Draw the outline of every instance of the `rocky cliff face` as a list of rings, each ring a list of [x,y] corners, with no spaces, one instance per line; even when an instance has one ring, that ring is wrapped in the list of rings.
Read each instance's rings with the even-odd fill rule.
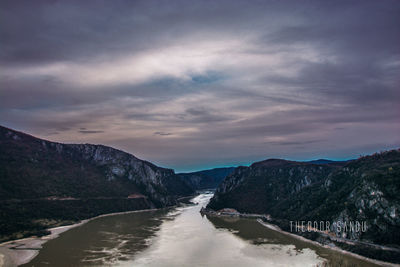
[[[336,202],[339,208],[332,212],[325,214],[333,222],[339,222],[342,224],[347,221],[366,221],[368,228],[367,233],[339,232],[335,225],[331,226],[331,231],[335,232],[338,236],[354,239],[363,239],[363,240],[386,245],[400,244],[400,220],[399,216],[400,206],[400,150],[393,150],[361,158],[349,164],[337,171],[331,174],[325,181],[324,185],[320,191],[329,195],[326,205],[320,205],[319,210],[329,210],[329,206]]]
[[[255,163],[248,167],[239,167],[221,183],[210,202],[209,207],[214,209],[218,209],[226,207],[234,208],[241,212],[262,213],[266,213],[280,202],[302,190],[303,188],[319,182],[331,172],[338,167],[327,164],[322,165],[288,161],[277,159],[272,159]]]
[[[139,159],[132,155],[116,149],[100,145],[82,144],[62,144],[39,139],[4,127],[0,127],[0,199],[8,199],[12,198],[21,199],[40,198],[52,196],[65,196],[78,198],[99,197],[127,197],[132,194],[137,193],[145,195],[153,206],[166,206],[174,204],[178,196],[191,194],[193,190],[172,170],[158,167],[151,163]]]
[[[330,221],[330,231],[341,237],[387,245],[400,244],[400,221],[399,217],[400,199],[400,150],[394,150],[361,158],[344,164],[319,164],[292,162],[279,160],[269,160],[254,164],[249,167],[239,167],[220,185],[208,207],[213,209],[234,208],[242,212],[269,214],[274,218],[286,221]],[[355,221],[366,222],[367,226],[367,232],[358,232],[344,231],[336,226]]]

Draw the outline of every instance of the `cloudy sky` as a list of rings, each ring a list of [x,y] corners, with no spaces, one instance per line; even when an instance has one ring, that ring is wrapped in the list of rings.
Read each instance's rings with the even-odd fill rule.
[[[346,159],[400,146],[400,1],[186,1],[11,1],[0,1],[0,124],[54,141],[70,143],[90,143],[110,145],[162,166],[184,171],[213,167],[245,164],[272,157],[302,160],[319,158]]]

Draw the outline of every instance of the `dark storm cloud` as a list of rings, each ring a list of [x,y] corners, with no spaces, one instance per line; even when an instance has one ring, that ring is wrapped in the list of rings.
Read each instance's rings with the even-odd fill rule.
[[[166,2],[152,1],[114,1],[98,0],[89,2],[73,1],[20,1],[16,3],[12,1],[2,1],[0,17],[2,25],[7,25],[1,28],[2,46],[1,59],[11,63],[29,63],[65,60],[78,60],[83,61],[101,54],[107,57],[110,53],[123,54],[128,51],[142,50],[169,44],[178,36],[195,30],[205,34],[210,31],[211,27],[222,29],[230,25],[238,25],[242,24],[233,15],[239,15],[243,18],[249,18],[257,9],[247,5],[243,2],[232,3],[228,1],[217,3],[182,1],[170,1]],[[211,35],[219,29],[211,31]],[[239,10],[245,6],[246,10]]]
[[[151,29],[151,25],[140,22],[141,16],[135,6],[139,6],[140,2],[128,1],[124,2],[118,1],[111,3],[107,1],[96,1],[90,2],[70,1],[66,2],[58,1],[21,1],[17,3],[13,1],[2,1],[1,13],[1,23],[6,26],[1,27],[1,35],[4,42],[1,57],[3,61],[14,63],[26,63],[45,62],[63,60],[86,60],[101,53],[107,54],[108,50],[116,51],[120,49],[125,50],[129,47],[138,48],[146,47],[145,40],[136,37]],[[145,14],[142,19],[147,21]]]
[[[284,157],[299,159],[327,157],[348,158],[399,145],[400,91],[400,3],[396,1],[182,1],[0,1],[0,123],[57,141],[102,143],[116,146],[157,163],[184,170],[202,167],[247,163],[269,157]]]

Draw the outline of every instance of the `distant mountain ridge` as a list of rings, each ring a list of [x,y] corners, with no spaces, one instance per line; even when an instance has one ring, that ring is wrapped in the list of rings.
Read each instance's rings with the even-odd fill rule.
[[[225,179],[225,177],[232,173],[235,169],[235,167],[225,167],[223,168],[216,168],[208,170],[199,171],[187,173],[178,173],[178,175],[184,179],[192,188],[196,190],[207,189],[212,189],[217,188],[220,183]]]
[[[334,161],[326,159],[319,159],[315,160],[307,161],[308,163],[321,164],[326,164],[333,163]]]
[[[337,161],[330,160],[326,159],[320,159],[316,160],[306,161],[307,163],[318,164],[337,164],[341,165],[347,163],[351,161],[353,161],[353,160]]]

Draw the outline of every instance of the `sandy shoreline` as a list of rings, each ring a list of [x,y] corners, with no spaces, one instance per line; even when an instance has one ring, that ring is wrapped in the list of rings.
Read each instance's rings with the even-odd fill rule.
[[[275,225],[267,223],[261,220],[262,219],[257,219],[258,222],[262,225],[270,229],[286,235],[288,235],[292,237],[302,241],[305,242],[328,249],[340,252],[341,253],[349,255],[378,265],[392,267],[399,267],[400,265],[392,263],[386,262],[381,261],[369,258],[347,251],[337,247],[331,247],[327,245],[324,245],[320,243],[292,233],[287,232],[281,229]]]
[[[85,223],[90,220],[85,220],[75,224],[47,229],[52,233],[42,237],[30,237],[22,239],[14,240],[5,242],[0,244],[0,255],[3,259],[3,261],[0,260],[0,266],[3,267],[16,266],[24,264],[28,262],[34,258],[39,252],[43,244],[49,240],[56,238],[60,234],[72,228],[77,227]]]
[[[75,224],[57,227],[47,229],[52,233],[42,237],[34,237],[36,236],[21,239],[8,241],[0,244],[0,267],[12,267],[21,265],[27,263],[37,256],[43,244],[52,239],[57,238],[60,234],[73,228],[78,227],[92,220],[104,217],[130,213],[154,211],[158,209],[146,209],[144,210],[140,210],[121,212],[112,213],[99,215],[79,222]]]

